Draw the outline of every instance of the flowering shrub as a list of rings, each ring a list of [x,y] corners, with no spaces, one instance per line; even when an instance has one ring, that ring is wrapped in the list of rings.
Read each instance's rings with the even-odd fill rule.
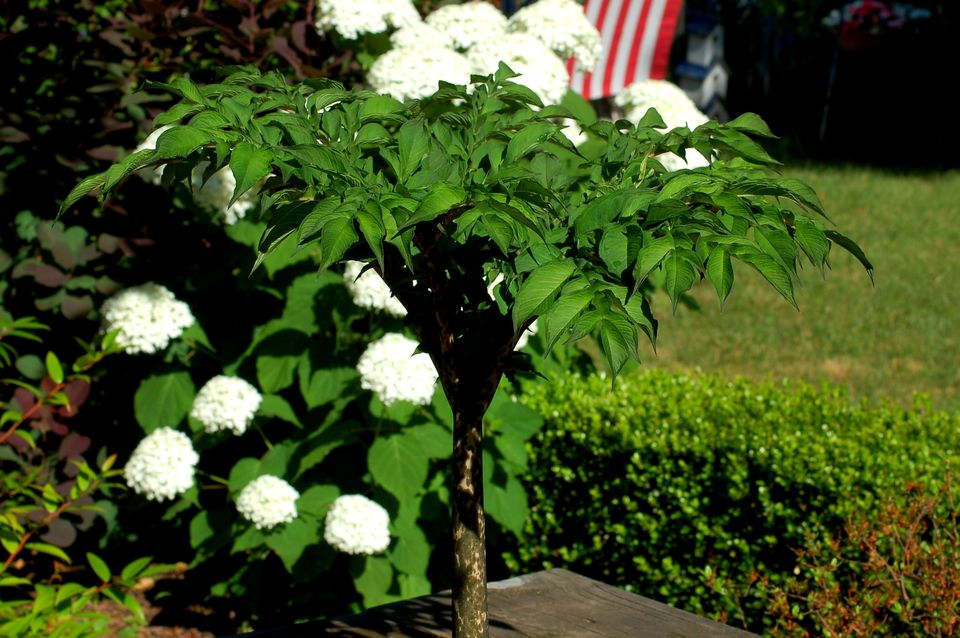
[[[384,551],[390,545],[389,515],[383,507],[361,495],[344,495],[339,497],[332,503],[325,519],[324,540],[338,550],[350,554],[376,554]]]
[[[960,531],[957,524],[960,514],[951,480],[947,481],[938,491],[931,494],[922,484],[908,483],[904,496],[886,501],[877,516],[852,516],[841,534],[813,536],[798,554],[797,578],[778,588],[762,581],[770,598],[777,635],[802,637],[815,636],[889,636],[940,637],[955,636],[960,630]]]

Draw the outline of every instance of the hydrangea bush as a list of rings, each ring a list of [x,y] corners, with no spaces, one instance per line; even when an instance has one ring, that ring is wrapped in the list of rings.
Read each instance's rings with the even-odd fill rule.
[[[262,182],[261,211],[268,223],[257,243],[261,266],[283,245],[295,246],[322,270],[348,259],[369,262],[407,311],[405,320],[439,374],[439,384],[452,409],[455,475],[449,497],[454,515],[454,617],[457,636],[485,634],[485,584],[482,422],[504,373],[529,370],[529,363],[513,349],[536,318],[546,345],[595,333],[604,360],[615,375],[636,352],[639,333],[654,339],[657,326],[644,293],[647,277],[659,270],[674,304],[699,277],[709,277],[722,301],[733,287],[733,258],[752,266],[791,302],[800,256],[823,268],[832,242],[849,250],[870,268],[858,246],[817,219],[823,211],[814,191],[798,181],[772,177],[763,167],[776,164],[751,137],[771,135],[759,118],[747,114],[724,126],[714,123],[662,132],[664,121],[651,109],[635,127],[627,121],[594,123],[589,132],[606,143],[601,154],[583,156],[550,118],[573,117],[565,108],[544,106],[535,92],[510,80],[517,75],[504,65],[468,88],[443,83],[433,96],[405,104],[384,95],[347,91],[335,82],[310,82],[290,87],[280,76],[243,68],[218,84],[201,88],[182,78],[167,88],[182,98],[156,124],[180,123],[159,136],[155,150],[141,151],[76,186],[62,205],[66,210],[95,188],[105,195],[137,169],[164,164],[164,180],[187,180],[198,163],[209,162],[211,171],[229,167],[236,177],[235,201]],[[425,487],[422,461],[449,456],[448,434],[431,422],[411,428],[409,412],[395,422],[405,424],[398,433],[384,438],[380,425],[368,455],[370,478],[398,499],[395,532],[417,518],[408,508]],[[317,463],[354,434],[335,408],[303,443],[326,444],[318,450],[270,448],[262,459],[244,459],[231,469],[228,490],[240,489],[279,462],[286,474],[308,458]],[[342,486],[313,484],[296,503],[301,516],[283,528],[282,538],[249,529],[233,543],[234,552],[265,542],[291,567],[306,548],[289,543],[291,536],[311,535]],[[294,368],[276,364],[284,352],[308,352],[313,344],[278,328],[263,340],[272,344],[256,362],[260,382],[276,390],[293,384]],[[690,147],[715,160],[703,169],[670,173],[654,157],[661,152],[682,153]],[[216,545],[222,540],[207,509],[198,513],[198,535]],[[391,563],[406,577],[412,552],[398,542]],[[270,402],[269,414],[296,422],[292,407],[281,398]],[[398,408],[386,395],[370,413]],[[393,580],[365,572],[356,582]],[[304,282],[306,300],[311,304],[317,291]],[[488,285],[503,276],[491,299]]]

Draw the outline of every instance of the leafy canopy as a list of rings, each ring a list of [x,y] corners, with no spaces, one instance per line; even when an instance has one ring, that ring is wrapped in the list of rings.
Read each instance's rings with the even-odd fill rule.
[[[349,91],[329,79],[288,85],[281,75],[244,67],[217,84],[200,87],[185,78],[160,87],[182,98],[155,122],[174,125],[160,136],[155,149],[135,152],[106,171],[83,180],[64,200],[61,212],[97,188],[102,198],[127,176],[145,166],[165,164],[164,182],[186,181],[199,162],[208,162],[206,176],[228,164],[237,179],[234,200],[252,188],[261,191],[261,213],[269,224],[260,241],[261,259],[293,233],[299,249],[316,251],[321,269],[348,258],[369,261],[407,308],[410,320],[438,368],[452,402],[458,393],[448,379],[467,380],[473,368],[502,370],[515,364],[513,344],[536,318],[548,344],[594,333],[608,366],[616,374],[631,356],[636,359],[639,330],[654,342],[657,328],[645,295],[654,272],[674,304],[700,277],[710,279],[722,303],[733,287],[735,259],[755,269],[794,306],[794,285],[802,259],[823,270],[833,243],[853,253],[870,273],[872,266],[854,241],[823,225],[824,212],[815,191],[798,180],[778,177],[768,169],[778,165],[754,139],[773,136],[760,118],[748,113],[725,125],[709,122],[692,131],[682,127],[669,131],[653,109],[639,123],[602,121],[586,127],[593,141],[580,152],[564,135],[556,119],[574,117],[563,106],[543,106],[534,92],[510,80],[516,75],[503,65],[493,77],[474,77],[470,88],[442,83],[434,96],[405,103],[366,91]],[[682,155],[689,147],[714,160],[709,167],[668,173],[655,156],[666,151]]]

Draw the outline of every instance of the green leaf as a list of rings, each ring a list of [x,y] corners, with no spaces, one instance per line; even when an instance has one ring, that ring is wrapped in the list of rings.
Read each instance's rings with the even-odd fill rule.
[[[624,316],[613,312],[605,313],[599,324],[599,343],[602,355],[610,370],[613,377],[618,375],[627,361],[632,357],[638,360],[637,343],[637,333],[634,324]]]
[[[392,138],[389,132],[379,123],[372,122],[362,126],[358,132],[354,141],[359,145],[367,145],[371,146],[389,143]]]
[[[423,531],[415,523],[396,527],[394,531],[397,538],[388,553],[388,557],[395,568],[403,573],[418,575],[426,575],[431,555],[431,547]]]
[[[233,466],[229,474],[228,481],[228,488],[231,493],[237,493],[243,489],[246,485],[260,474],[260,460],[252,457],[246,457],[238,460]]]
[[[261,390],[268,393],[274,393],[290,386],[293,382],[295,373],[301,357],[292,355],[283,356],[261,355],[256,360],[257,379]]]
[[[623,228],[619,226],[613,225],[608,227],[603,233],[599,246],[599,253],[601,258],[614,276],[619,277],[627,267],[627,256],[628,242],[626,234]]]
[[[441,459],[449,457],[452,453],[453,443],[450,433],[446,428],[434,423],[426,424],[408,427],[404,430],[406,436],[413,438],[419,446],[422,454],[430,458],[437,458]]]
[[[466,194],[465,190],[459,186],[455,186],[445,182],[438,182],[430,187],[429,192],[411,216],[398,227],[397,234],[421,222],[432,220],[464,201]]]
[[[505,164],[508,166],[512,165],[517,160],[533,150],[549,136],[558,129],[558,125],[547,122],[540,122],[525,126],[515,133],[507,145],[505,160]]]
[[[303,218],[298,227],[297,245],[301,246],[315,239],[322,231],[323,226],[332,219],[338,217],[348,217],[348,215],[340,210],[342,203],[338,197],[332,197],[317,202]]]
[[[45,364],[47,372],[53,382],[57,384],[63,383],[64,379],[64,373],[62,365],[56,355],[52,351],[48,351],[45,360]]]
[[[707,261],[706,272],[717,292],[722,307],[732,288],[734,280],[734,273],[730,256],[721,246],[716,246],[711,251]]]
[[[635,285],[634,292],[644,280],[648,277],[649,273],[661,263],[668,253],[675,250],[676,242],[672,235],[668,234],[644,244],[638,253],[637,261],[634,267],[633,274]]]
[[[873,278],[874,268],[872,264],[868,259],[863,251],[853,240],[834,230],[826,230],[825,235],[834,243],[842,247],[850,253],[860,262],[867,272],[873,283]]]
[[[106,172],[102,172],[85,178],[78,183],[68,194],[61,204],[58,213],[58,217],[75,204],[75,203],[95,189],[102,187],[106,179]]]
[[[354,367],[336,367],[334,368],[322,368],[312,372],[308,378],[302,371],[300,378],[300,390],[308,408],[312,409],[331,402],[344,394],[348,387],[360,377]]]
[[[111,582],[112,576],[110,569],[104,561],[96,555],[90,552],[86,552],[86,557],[89,564],[98,578],[103,582]]]
[[[743,114],[731,121],[726,123],[725,126],[744,132],[768,138],[778,138],[770,130],[762,118],[754,113],[749,112]]]
[[[830,244],[824,231],[812,222],[798,217],[795,220],[795,233],[794,237],[796,241],[807,255],[813,264],[822,268],[826,262],[827,257],[830,249]]]
[[[274,157],[274,153],[268,149],[258,148],[253,144],[246,142],[242,142],[236,146],[230,156],[229,169],[233,174],[236,180],[236,184],[229,205],[233,205],[242,195],[270,173]]]
[[[331,503],[340,496],[340,489],[333,485],[314,485],[303,492],[297,502],[297,508],[300,513],[318,518],[323,519],[327,512]]]
[[[786,299],[796,308],[799,309],[794,296],[792,283],[789,273],[775,259],[764,253],[745,250],[740,250],[735,253],[738,258],[752,266]]]
[[[295,565],[307,547],[317,544],[320,540],[317,521],[306,521],[300,517],[266,534],[266,545],[279,556],[288,572],[292,572]]]
[[[385,115],[390,116],[404,109],[404,105],[399,101],[391,97],[383,95],[375,95],[366,99],[360,104],[359,113],[360,122],[365,124],[369,122],[383,121]]]
[[[430,150],[430,136],[421,118],[409,120],[402,125],[397,134],[400,167],[401,171],[398,177],[401,182],[405,182],[413,174]]]
[[[131,562],[123,568],[120,577],[124,581],[130,581],[138,576],[149,565],[153,558],[148,556],[137,559]]]
[[[368,608],[395,601],[397,597],[389,593],[394,581],[394,571],[388,558],[376,556],[368,556],[363,559],[361,569],[354,573],[354,586],[363,598],[363,605]]]
[[[368,451],[368,467],[376,483],[403,501],[416,495],[421,489],[427,477],[429,464],[427,458],[420,449],[420,443],[417,437],[403,432],[387,437],[377,438]]]
[[[145,432],[149,433],[160,427],[175,427],[186,417],[190,410],[197,390],[186,370],[150,376],[142,381],[134,396],[134,411],[137,421]]]
[[[535,315],[543,313],[564,284],[573,274],[575,270],[575,263],[570,259],[560,259],[543,265],[529,275],[520,287],[513,309],[513,318],[514,330],[518,331],[527,320]]]
[[[25,549],[54,556],[68,564],[72,563],[72,561],[68,555],[60,548],[47,543],[37,542],[31,542],[25,544]]]
[[[274,394],[264,395],[258,410],[257,414],[262,416],[277,418],[302,428],[303,427],[290,404],[281,396]]]
[[[484,488],[486,513],[495,521],[519,537],[523,532],[523,528],[528,515],[528,505],[527,496],[520,481],[514,476],[509,476],[504,487],[488,481]],[[492,458],[485,457],[484,463],[492,462]]]
[[[322,270],[339,261],[348,249],[358,241],[358,236],[354,227],[354,222],[352,218],[336,218],[329,221],[323,228],[320,244],[321,252],[318,268]]]
[[[593,290],[584,289],[566,293],[562,293],[557,300],[538,320],[539,330],[543,332],[546,345],[546,352],[551,351],[558,339],[565,334],[574,321],[590,304],[594,296]]]
[[[163,159],[183,158],[189,155],[207,143],[213,141],[213,135],[208,131],[187,126],[174,126],[161,134],[157,140],[156,149],[157,155]]]
[[[675,250],[663,260],[664,280],[664,288],[671,299],[675,311],[680,296],[691,288],[696,279],[696,270],[690,262],[690,257],[683,250]]]
[[[822,216],[826,217],[825,211],[819,196],[814,189],[800,180],[792,178],[780,178],[773,181],[776,185],[788,191],[790,197],[795,201],[818,213]]]
[[[137,618],[138,622],[145,624],[146,620],[145,614],[142,607],[139,602],[133,594],[134,593],[128,591],[124,593],[122,602],[123,606],[131,612]]]
[[[102,187],[104,193],[111,191],[116,185],[132,173],[148,164],[154,159],[155,153],[154,149],[144,149],[136,152],[129,155],[119,162],[111,166],[105,173],[105,180]]]

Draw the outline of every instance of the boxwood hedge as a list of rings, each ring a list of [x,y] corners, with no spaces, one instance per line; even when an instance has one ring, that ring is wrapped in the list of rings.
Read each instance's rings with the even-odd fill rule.
[[[701,614],[742,622],[756,631],[765,627],[764,598],[753,584],[762,576],[775,584],[790,578],[796,567],[795,549],[802,547],[806,535],[841,529],[850,514],[870,512],[884,498],[898,494],[909,480],[938,484],[959,456],[960,416],[936,412],[920,398],[912,409],[852,403],[842,388],[729,380],[717,376],[646,371],[611,381],[595,376],[570,375],[531,387],[523,399],[544,414],[547,422],[530,444],[531,459],[526,478],[532,505],[523,545],[507,553],[515,568],[524,571],[561,566]]]

